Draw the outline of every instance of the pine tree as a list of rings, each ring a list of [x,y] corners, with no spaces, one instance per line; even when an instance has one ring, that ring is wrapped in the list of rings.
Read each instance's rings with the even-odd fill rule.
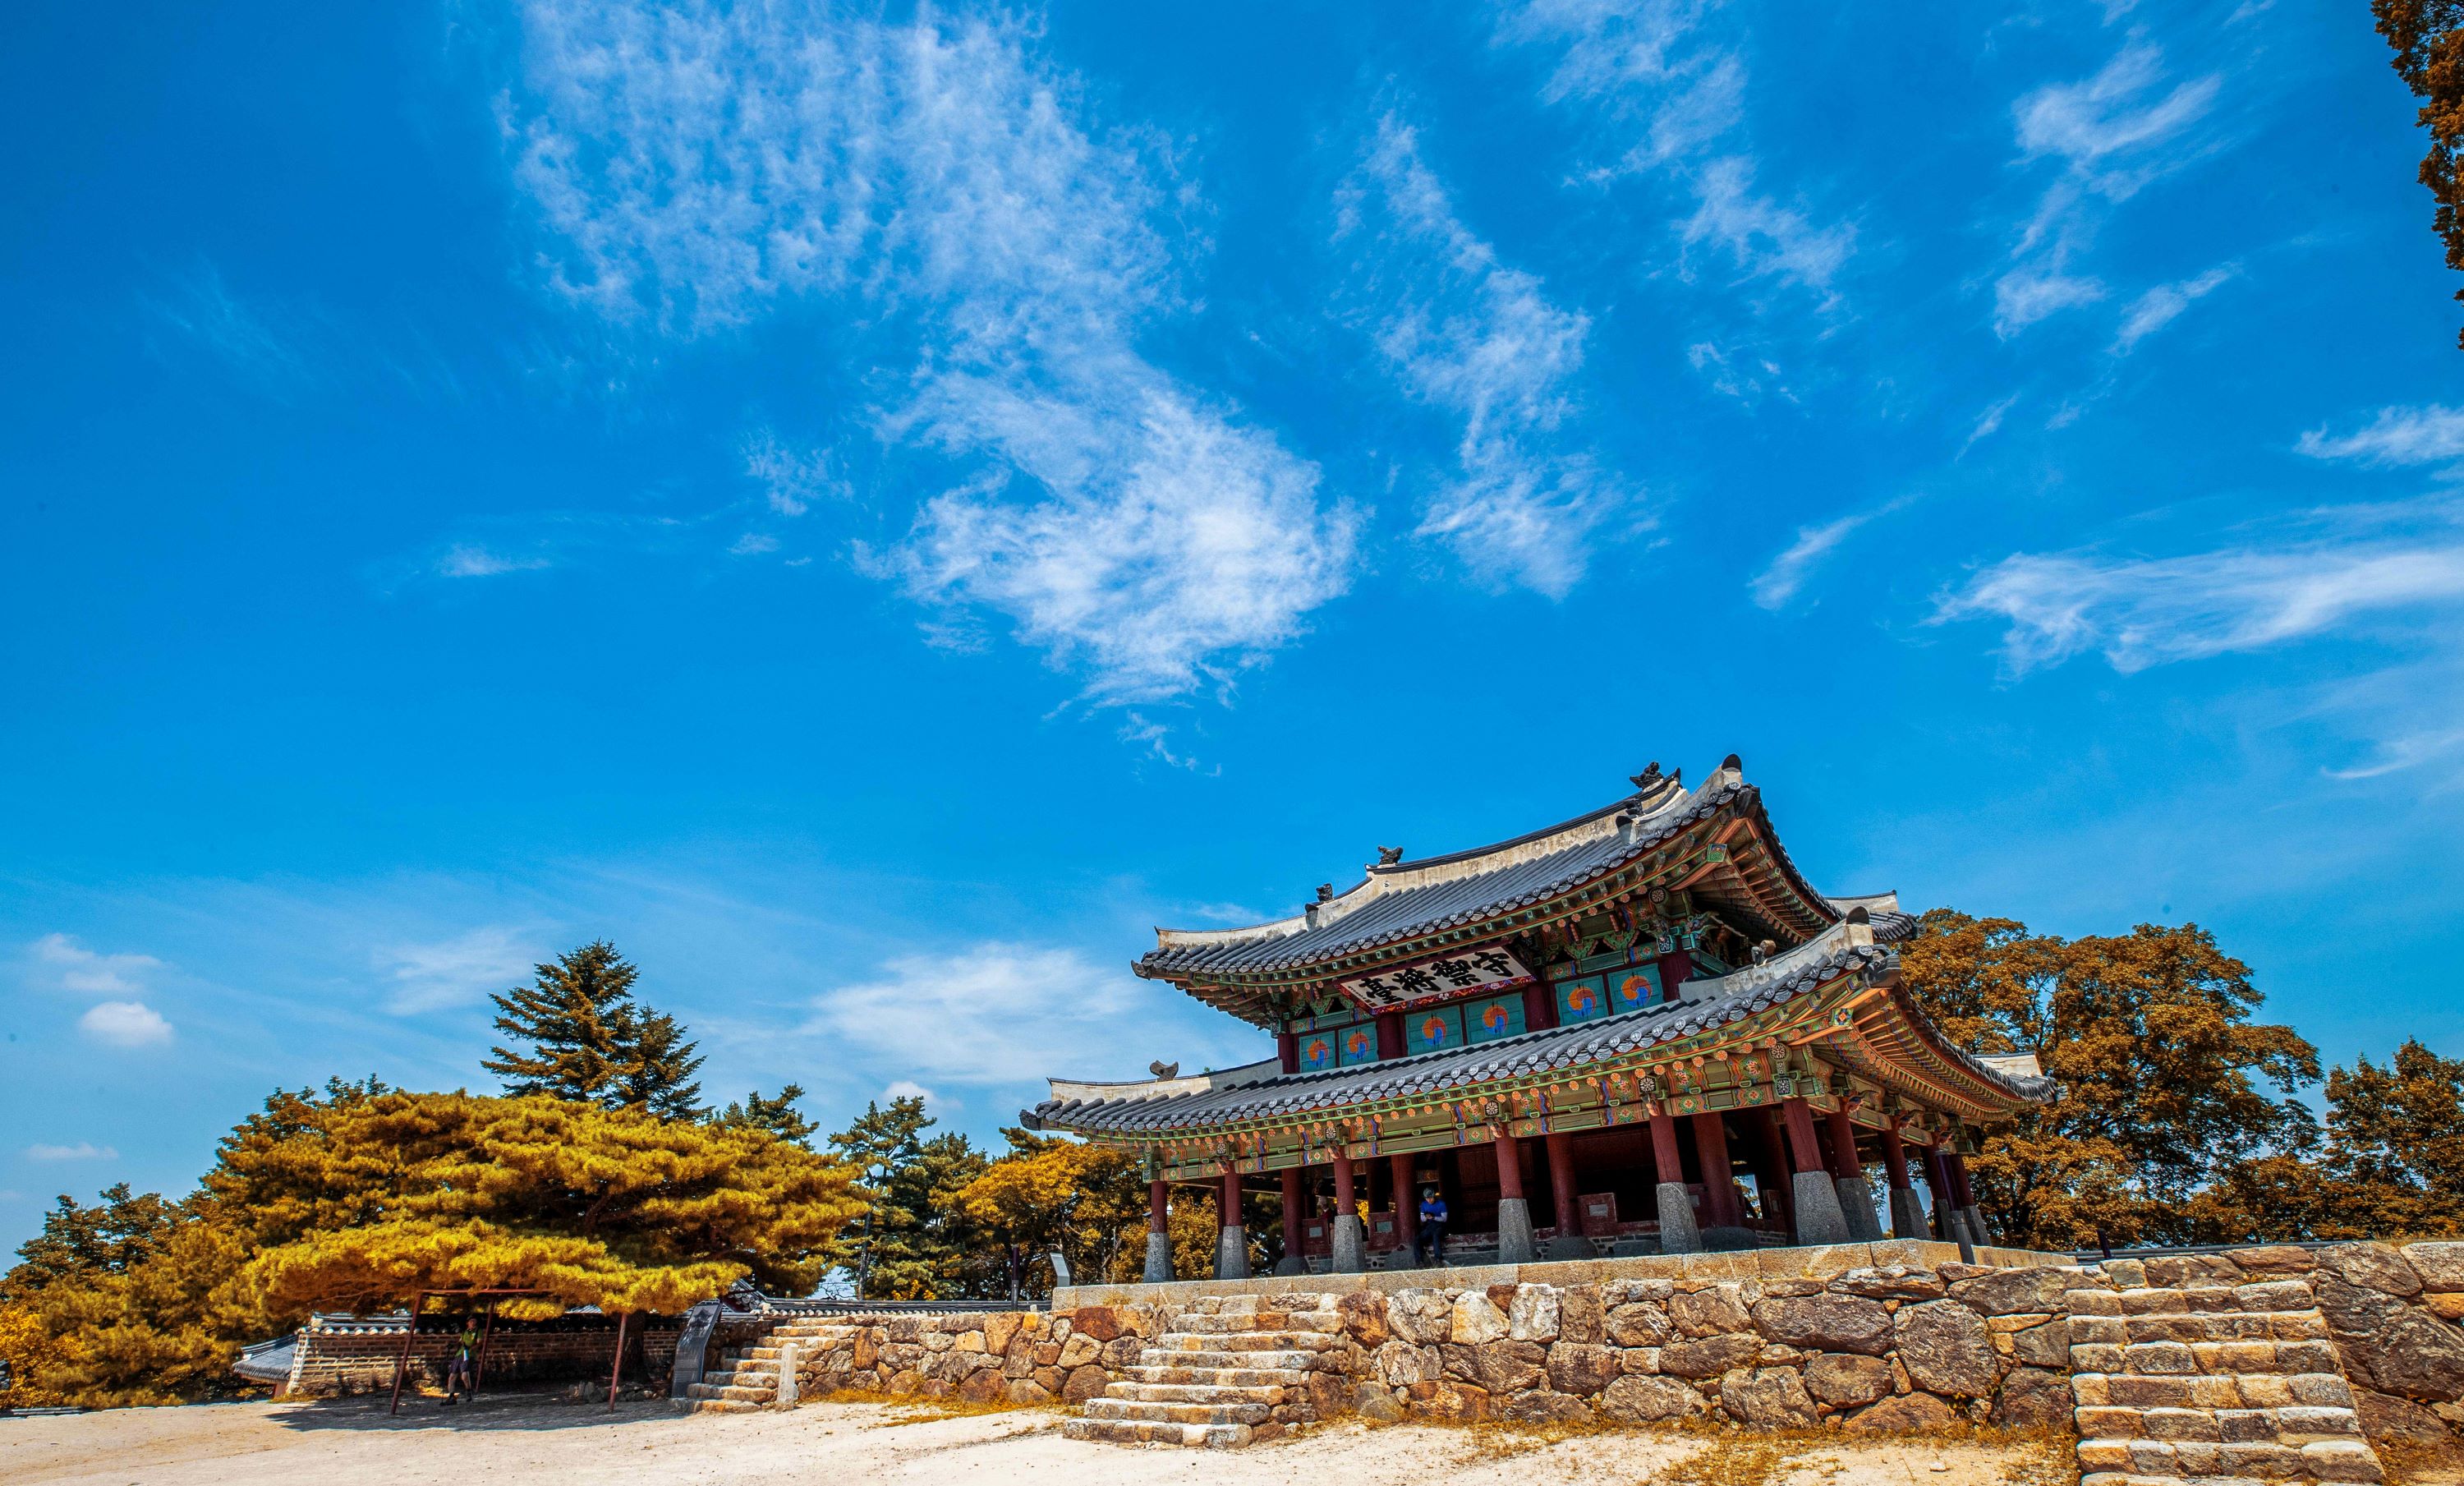
[[[798,1083],[784,1084],[776,1098],[767,1098],[753,1089],[741,1103],[732,1102],[713,1117],[715,1122],[729,1126],[756,1128],[768,1131],[781,1140],[810,1147],[812,1136],[821,1128],[794,1107],[805,1093]]]
[[[875,1298],[871,1286],[876,1249],[886,1231],[893,1234],[913,1223],[913,1213],[891,1206],[892,1180],[917,1164],[922,1154],[921,1132],[934,1123],[920,1097],[894,1097],[886,1111],[873,1100],[847,1129],[829,1137],[829,1144],[855,1165],[868,1206],[850,1248],[857,1296]]]
[[[673,1018],[634,1003],[631,990],[639,971],[607,942],[599,940],[536,967],[535,984],[492,997],[500,1013],[493,1023],[498,1031],[530,1045],[527,1054],[498,1045],[481,1067],[505,1078],[509,1095],[538,1094],[617,1108],[641,1109],[672,1120],[697,1116],[700,1086],[691,1077],[703,1061]]]

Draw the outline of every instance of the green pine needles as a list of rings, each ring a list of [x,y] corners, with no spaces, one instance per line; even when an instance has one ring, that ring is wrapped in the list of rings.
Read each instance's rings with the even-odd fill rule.
[[[536,967],[535,983],[492,997],[500,1012],[494,1027],[530,1051],[496,1046],[481,1067],[503,1077],[510,1096],[542,1095],[617,1109],[642,1110],[665,1119],[683,1120],[700,1117],[700,1086],[693,1076],[703,1061],[674,1018],[634,1002],[631,990],[639,971],[606,941],[596,941]]]

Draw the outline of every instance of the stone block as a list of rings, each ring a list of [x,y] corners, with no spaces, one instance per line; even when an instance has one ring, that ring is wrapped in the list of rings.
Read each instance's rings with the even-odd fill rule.
[[[2254,1275],[2282,1275],[2306,1274],[2317,1266],[2312,1251],[2297,1245],[2268,1245],[2232,1251],[2227,1256],[2245,1272]]]
[[[1949,1286],[1949,1297],[1986,1316],[2001,1316],[2022,1313],[2049,1313],[2064,1305],[2069,1287],[2063,1270],[2052,1267],[1998,1270],[1977,1277],[1962,1280]]]
[[[2286,1373],[2332,1372],[2340,1370],[2336,1347],[2329,1342],[2289,1342],[2277,1344],[2276,1370]]]
[[[1889,1364],[1881,1358],[1858,1354],[1827,1353],[1811,1360],[1803,1370],[1807,1390],[1820,1403],[1845,1408],[1860,1407],[1891,1394],[1894,1378]]]
[[[2189,1375],[2202,1370],[2189,1347],[2180,1342],[2159,1342],[2130,1344],[2123,1349],[2122,1371],[2145,1375]]]
[[[2107,1374],[2108,1393],[2116,1406],[2134,1408],[2187,1408],[2192,1405],[2191,1380],[2185,1378]]]
[[[1878,1356],[1889,1348],[1893,1336],[1893,1315],[1876,1300],[1857,1297],[1826,1294],[1793,1298],[1765,1298],[1750,1308],[1751,1322],[1767,1337],[1789,1345],[1822,1351],[1848,1352]]]
[[[1462,1345],[1481,1345],[1507,1339],[1510,1327],[1508,1317],[1483,1291],[1464,1291],[1455,1299],[1450,1312],[1449,1341]]]
[[[1893,1316],[1894,1342],[1899,1359],[1916,1384],[1929,1391],[1957,1397],[1981,1398],[1990,1395],[2002,1368],[1981,1316],[1958,1301],[1946,1299],[1903,1306]],[[2108,1370],[2092,1366],[2084,1370]]]
[[[2222,1445],[2211,1441],[2177,1441],[2174,1447],[2182,1474],[2187,1476],[2220,1475],[2224,1472]]]
[[[2127,1259],[2104,1261],[2100,1267],[2110,1280],[2121,1289],[2142,1288],[2149,1284],[2144,1261]]]
[[[2336,1272],[2346,1283],[2394,1297],[2407,1297],[2419,1294],[2423,1288],[2422,1279],[2403,1252],[2386,1244],[2361,1242],[2334,1245],[2321,1253],[2321,1263]]]
[[[1661,1347],[1626,1347],[1618,1349],[1621,1370],[1629,1375],[1656,1375],[1661,1373]]]
[[[2245,1407],[2246,1401],[2240,1396],[2235,1379],[2231,1376],[2204,1376],[2188,1379],[2190,1407],[2217,1409],[2228,1409]]]
[[[2110,1407],[2082,1407],[2074,1411],[2075,1426],[2082,1436],[2136,1437],[2145,1433],[2144,1411],[2136,1408]]]
[[[2132,1467],[2128,1440],[2118,1438],[2082,1438],[2077,1447],[2077,1459],[2081,1472],[2101,1472],[2125,1471]]]
[[[2134,1339],[2128,1334],[2128,1327],[2137,1322],[2118,1317],[2088,1316],[2074,1315],[2067,1323],[2072,1343],[2102,1343],[2120,1346]]]
[[[2243,1403],[2251,1408],[2275,1408],[2293,1407],[2297,1404],[2289,1380],[2280,1374],[2269,1373],[2237,1374],[2234,1381]]]
[[[2217,1441],[2222,1438],[2218,1422],[2211,1411],[2179,1408],[2160,1408],[2145,1410],[2142,1431],[2147,1438],[2172,1440],[2195,1440]]]
[[[2361,1364],[2380,1391],[2402,1395],[2423,1403],[2443,1403],[2464,1398],[2464,1329],[2438,1320],[2421,1308],[2409,1308],[2381,1331],[2365,1337],[2344,1339],[2344,1359]],[[2287,1351],[2296,1346],[2323,1347],[2324,1343],[2288,1343]]]
[[[2345,1408],[2295,1406],[2269,1409],[2277,1441],[2294,1445],[2320,1438],[2359,1437],[2361,1432],[2358,1417],[2354,1410]]]
[[[1594,1409],[1584,1399],[1564,1393],[1546,1390],[1532,1390],[1509,1397],[1497,1407],[1497,1416],[1506,1420],[1527,1423],[1573,1423],[1590,1421],[1594,1416]]]
[[[2235,1288],[2234,1297],[2241,1309],[2251,1311],[2295,1311],[2312,1309],[2316,1303],[2310,1284],[2302,1280],[2276,1280],[2246,1284]]]
[[[2302,1475],[2303,1459],[2301,1451],[2270,1441],[2239,1443],[2229,1441],[2223,1447],[2223,1465],[2226,1473],[2264,1479],[2285,1479]]]
[[[2119,1292],[2121,1312],[2124,1315],[2178,1314],[2187,1310],[2184,1293],[2176,1288],[2150,1288],[2146,1289],[2126,1289]]]
[[[1669,1377],[1627,1375],[1607,1386],[1601,1397],[1597,1411],[1608,1417],[1630,1423],[1662,1422],[1707,1413],[1709,1402],[1691,1385]]]
[[[2276,1432],[2274,1423],[2266,1409],[2232,1408],[2213,1410],[2214,1416],[2223,1440],[2228,1443],[2274,1442]]]
[[[1699,1291],[1672,1296],[1667,1303],[1668,1316],[1680,1333],[1689,1339],[1701,1339],[1751,1330],[1752,1319],[1741,1285],[1724,1284]]]
[[[2177,1455],[2173,1446],[2162,1440],[2142,1440],[2127,1442],[2128,1470],[2146,1475],[2172,1475],[2178,1473]]]
[[[2304,1445],[2299,1452],[2302,1471],[2320,1481],[2376,1483],[2385,1479],[2382,1464],[2377,1455],[2365,1442],[2357,1441],[2321,1441]]]
[[[2328,1322],[2318,1311],[2270,1313],[2267,1317],[2268,1333],[2272,1340],[2286,1341],[2325,1340],[2331,1335]]]
[[[2124,1314],[2120,1292],[2112,1290],[2075,1289],[2066,1296],[2067,1310],[2075,1318],[2086,1316],[2118,1317]]]
[[[1424,1345],[1451,1340],[1453,1297],[1443,1290],[1422,1287],[1411,1287],[1397,1291],[1387,1298],[1389,1322],[1406,1341]]]
[[[2125,1318],[2123,1326],[2127,1344],[2168,1341],[2186,1342],[2207,1339],[2208,1318],[2187,1314],[2159,1314]]]
[[[1842,1428],[1855,1432],[1923,1434],[1936,1432],[1955,1423],[1959,1417],[1947,1402],[1929,1393],[1917,1392],[1886,1398],[1846,1417]]]
[[[2189,1344],[2199,1370],[2207,1372],[2260,1373],[2277,1370],[2277,1350],[2275,1343],[2267,1342],[2202,1342]]]
[[[1759,1337],[1750,1332],[1713,1336],[1659,1348],[1659,1367],[1662,1373],[1696,1379],[1713,1377],[1756,1360],[1763,1346]]]
[[[1586,1397],[1597,1395],[1624,1372],[1618,1350],[1603,1345],[1561,1342],[1548,1351],[1546,1369],[1551,1387],[1557,1392]]]
[[[2061,1374],[2046,1369],[2024,1367],[2006,1375],[1994,1398],[1991,1419],[1997,1425],[2015,1429],[2057,1428],[2073,1413],[2073,1389]]]
[[[2427,1292],[2433,1294],[2464,1293],[2464,1242],[2422,1242],[2404,1246],[2401,1252]]]
[[[1796,1369],[1782,1367],[1764,1367],[1748,1372],[1735,1370],[1722,1377],[1721,1391],[1722,1409],[1750,1428],[1767,1430],[1814,1428],[1819,1421],[1815,1403]]]
[[[2293,1396],[2293,1402],[2299,1405],[2332,1407],[2353,1407],[2355,1394],[2346,1379],[2336,1373],[2307,1373],[2285,1376],[2283,1380]]]
[[[2076,1373],[2071,1376],[2071,1386],[2076,1404],[2080,1407],[2097,1407],[2108,1404],[2110,1400],[2106,1374]]]
[[[1826,1288],[1833,1293],[1878,1300],[1922,1300],[1943,1298],[1948,1290],[1939,1274],[1903,1265],[1885,1265],[1849,1271],[1831,1279]]]
[[[1608,1340],[1624,1346],[1659,1346],[1675,1339],[1677,1331],[1662,1306],[1655,1303],[1636,1301],[1620,1304],[1608,1311],[1605,1323]]]
[[[1566,1287],[1560,1295],[1558,1339],[1562,1343],[1597,1344],[1607,1341],[1605,1322],[1607,1312],[1600,1286],[1593,1284],[1576,1284]]]

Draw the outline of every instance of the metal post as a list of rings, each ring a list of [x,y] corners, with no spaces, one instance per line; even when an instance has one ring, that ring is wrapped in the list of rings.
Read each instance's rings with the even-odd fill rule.
[[[472,1393],[473,1403],[484,1375],[484,1368],[493,1333],[493,1327],[496,1298],[492,1296],[488,1301],[479,1351],[473,1364],[472,1385]]]
[[[608,1396],[607,1410],[612,1412],[615,1407],[624,1356],[624,1351],[630,1312],[620,1312]]]
[[[408,1322],[397,1364],[392,1390],[392,1400],[388,1414],[397,1414],[408,1359],[415,1334],[417,1319],[428,1292],[424,1290],[416,1293],[408,1311]]]

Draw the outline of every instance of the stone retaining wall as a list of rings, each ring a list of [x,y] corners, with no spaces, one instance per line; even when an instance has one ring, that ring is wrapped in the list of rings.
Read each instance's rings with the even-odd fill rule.
[[[1706,1416],[1759,1429],[1837,1427],[1857,1431],[1914,1432],[1963,1421],[2022,1427],[2067,1426],[2073,1408],[2067,1378],[2067,1290],[2098,1281],[2076,1268],[1991,1269],[1954,1264],[1928,1271],[1903,1265],[1859,1268],[1831,1276],[1738,1279],[1620,1279],[1595,1283],[1424,1287],[1344,1295],[1349,1334],[1366,1353],[1355,1406],[1372,1416],[1651,1422]]]
[[[843,1324],[823,1323],[807,1336],[775,1332],[772,1341],[797,1345],[799,1387],[803,1392],[843,1390],[1031,1405],[1057,1402],[1075,1404],[1099,1395],[1136,1362],[1141,1348],[1159,1332],[1162,1317],[1153,1305],[1085,1306],[1059,1313],[1015,1312],[852,1320]]]

